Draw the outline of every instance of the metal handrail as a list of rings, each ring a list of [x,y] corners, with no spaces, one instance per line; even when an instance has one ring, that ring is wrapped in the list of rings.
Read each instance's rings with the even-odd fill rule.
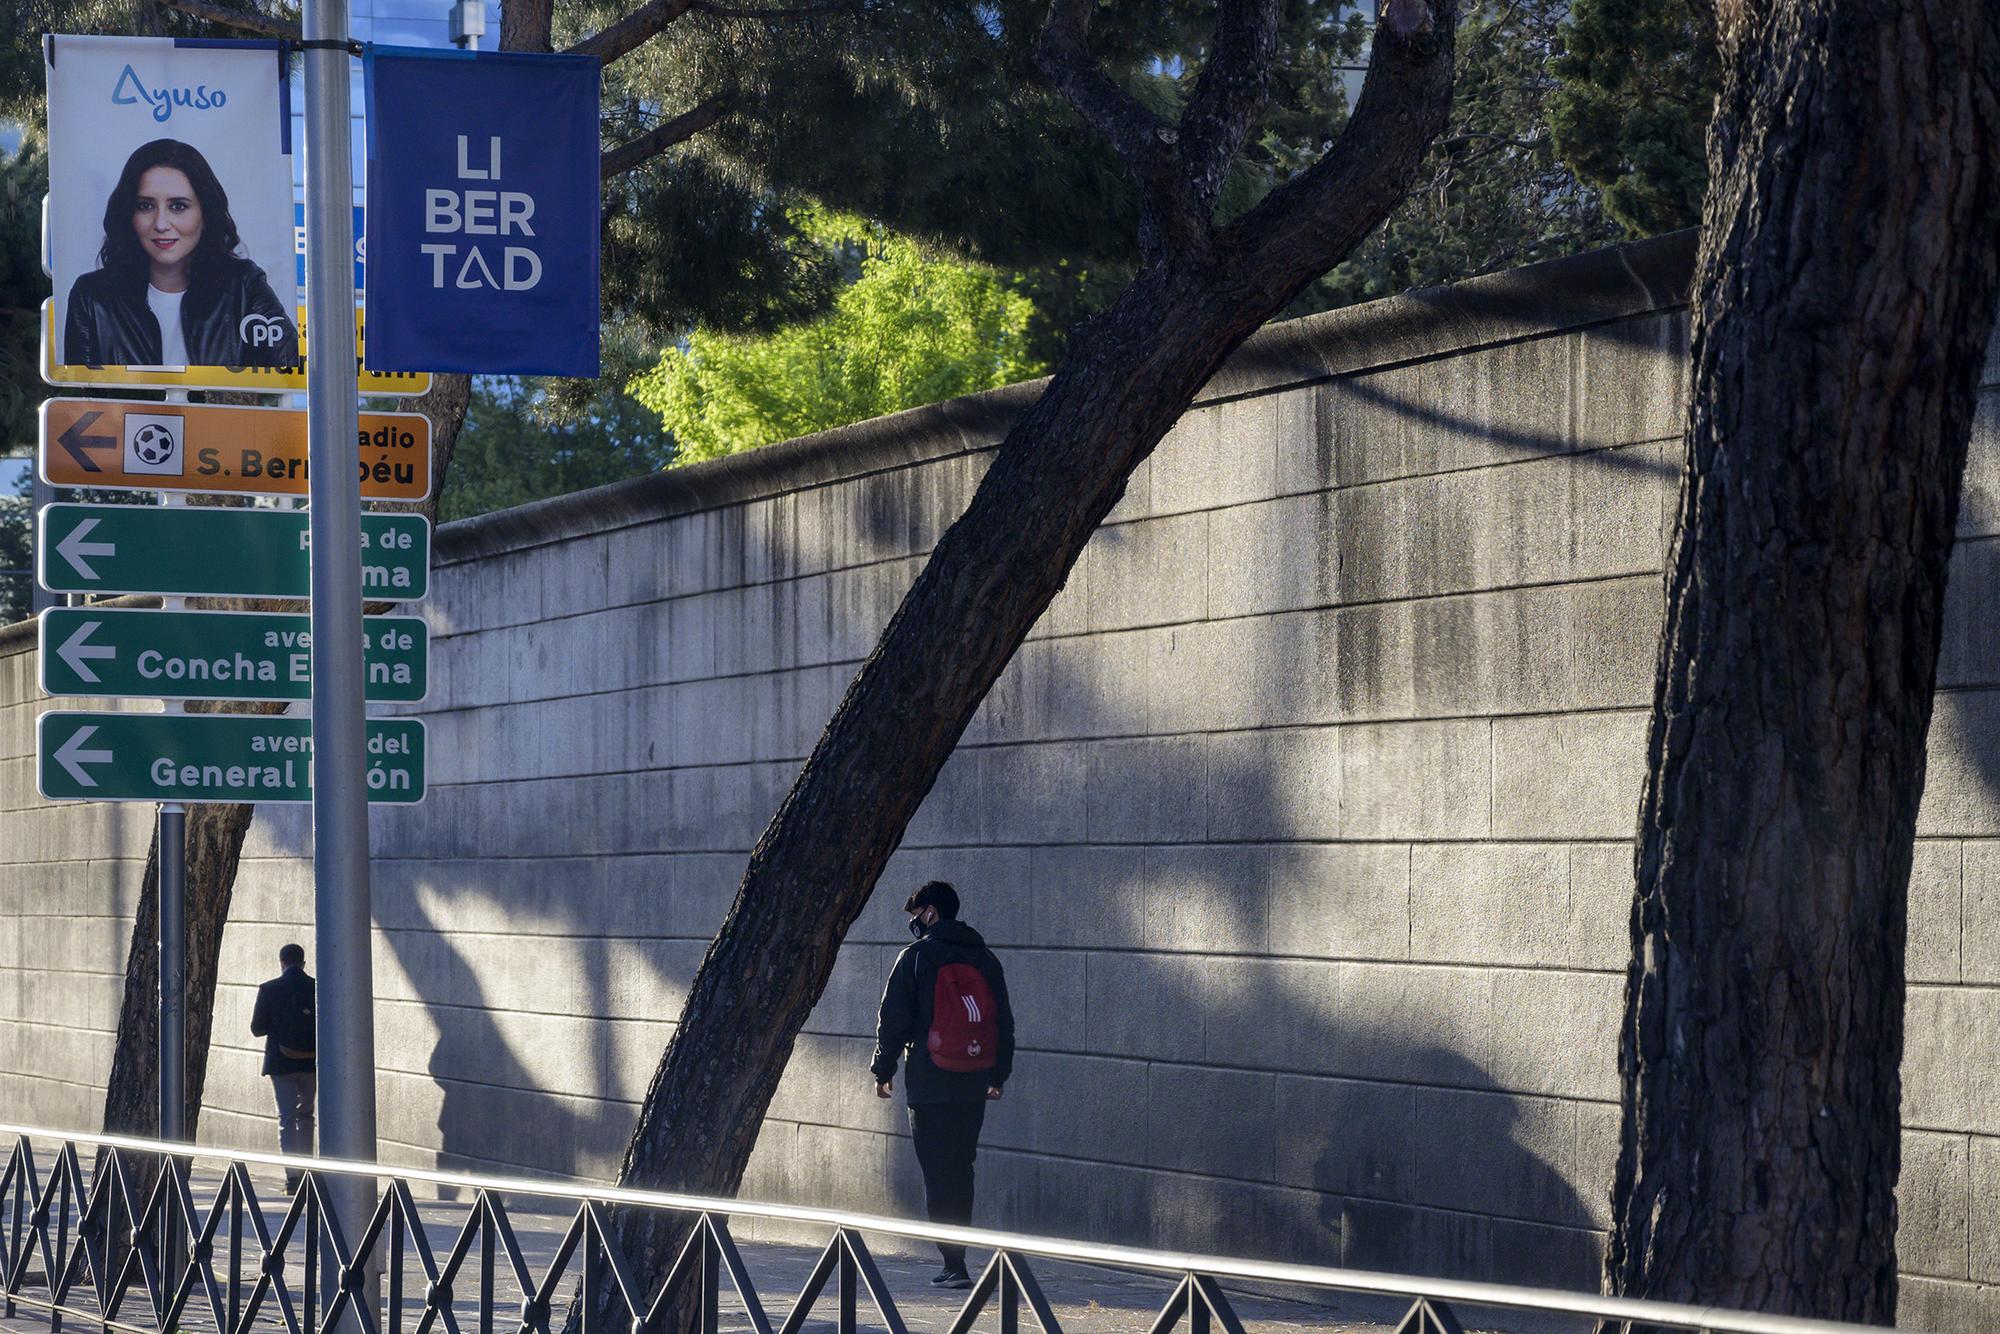
[[[0,1122],[0,1133],[21,1141],[50,1140],[184,1160],[215,1160],[237,1165],[275,1167],[303,1174],[330,1175],[454,1187],[467,1191],[568,1201],[583,1206],[609,1204],[695,1214],[705,1218],[754,1218],[823,1225],[837,1234],[829,1258],[845,1237],[864,1232],[993,1250],[1000,1257],[1034,1256],[1057,1261],[1185,1276],[1187,1281],[1216,1280],[1280,1285],[1466,1307],[1580,1317],[1632,1327],[1668,1326],[1711,1334],[1856,1334],[1876,1327],[1833,1321],[1485,1282],[1165,1251],[932,1223],[850,1211],[533,1178],[519,1178],[163,1142],[127,1136],[75,1132]],[[1409,1329],[1430,1328],[1405,1321]]]

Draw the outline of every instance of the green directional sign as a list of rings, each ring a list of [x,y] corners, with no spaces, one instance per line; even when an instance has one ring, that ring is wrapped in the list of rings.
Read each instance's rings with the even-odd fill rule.
[[[232,715],[48,712],[38,722],[37,765],[39,792],[49,800],[299,803],[311,800],[312,725],[310,719]],[[369,800],[377,804],[414,804],[425,796],[425,729],[420,719],[386,719],[367,722]]]
[[[311,619],[306,615],[98,608],[52,608],[40,617],[41,688],[49,695],[234,700],[303,700],[311,697]],[[365,617],[363,624],[365,697],[371,701],[417,702],[427,694],[428,627],[419,617]]]
[[[50,504],[42,511],[37,549],[40,583],[51,592],[308,598],[309,594],[309,518],[305,511],[179,506]],[[430,559],[430,523],[421,514],[369,512],[362,517],[363,596],[388,601],[412,601],[426,596]]]

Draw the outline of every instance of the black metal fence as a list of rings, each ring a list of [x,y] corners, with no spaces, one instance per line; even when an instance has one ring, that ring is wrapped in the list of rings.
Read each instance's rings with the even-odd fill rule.
[[[583,1334],[609,1334],[608,1312],[625,1314],[624,1334],[657,1334],[676,1305],[698,1317],[703,1334],[717,1334],[724,1314],[753,1334],[798,1334],[829,1294],[837,1334],[855,1334],[865,1324],[892,1334],[911,1334],[863,1233],[988,1248],[991,1258],[942,1334],[966,1334],[991,1311],[1001,1334],[1019,1334],[1023,1312],[1046,1334],[1065,1334],[1031,1264],[1052,1261],[1163,1275],[1175,1283],[1148,1334],[1246,1334],[1225,1285],[1276,1285],[1321,1300],[1366,1296],[1395,1302],[1395,1334],[1463,1334],[1463,1312],[1562,1319],[1571,1328],[1723,1334],[1835,1334],[1862,1326],[1481,1283],[1152,1251],[798,1207],[244,1152],[0,1124],[13,1143],[0,1179],[0,1314],[12,1319],[22,1304],[47,1313],[55,1334],[69,1321],[130,1334],[248,1334],[252,1332],[403,1334],[478,1334],[556,1334],[577,1294]],[[825,1227],[831,1237],[781,1321],[773,1325],[728,1225],[735,1216]],[[653,1289],[621,1253],[610,1211],[615,1208],[660,1209],[693,1216],[693,1229],[663,1282]],[[538,1275],[517,1237],[507,1197],[550,1201],[568,1223]],[[437,1248],[411,1183],[463,1192],[472,1203],[448,1246]],[[335,1181],[359,1177],[376,1182],[374,1211],[356,1227],[334,1204]],[[282,1167],[301,1174],[300,1186],[283,1204],[253,1181],[252,1166]]]

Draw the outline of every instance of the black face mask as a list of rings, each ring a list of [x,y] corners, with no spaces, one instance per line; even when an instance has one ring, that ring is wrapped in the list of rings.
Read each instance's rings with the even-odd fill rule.
[[[911,936],[921,939],[926,933],[927,927],[921,917],[912,917],[908,923]]]

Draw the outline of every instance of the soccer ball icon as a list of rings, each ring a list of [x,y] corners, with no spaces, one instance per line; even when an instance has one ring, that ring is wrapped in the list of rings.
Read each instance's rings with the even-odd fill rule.
[[[132,448],[137,458],[149,465],[158,466],[172,458],[178,446],[178,441],[174,432],[165,425],[154,423],[141,426],[133,435]]]

